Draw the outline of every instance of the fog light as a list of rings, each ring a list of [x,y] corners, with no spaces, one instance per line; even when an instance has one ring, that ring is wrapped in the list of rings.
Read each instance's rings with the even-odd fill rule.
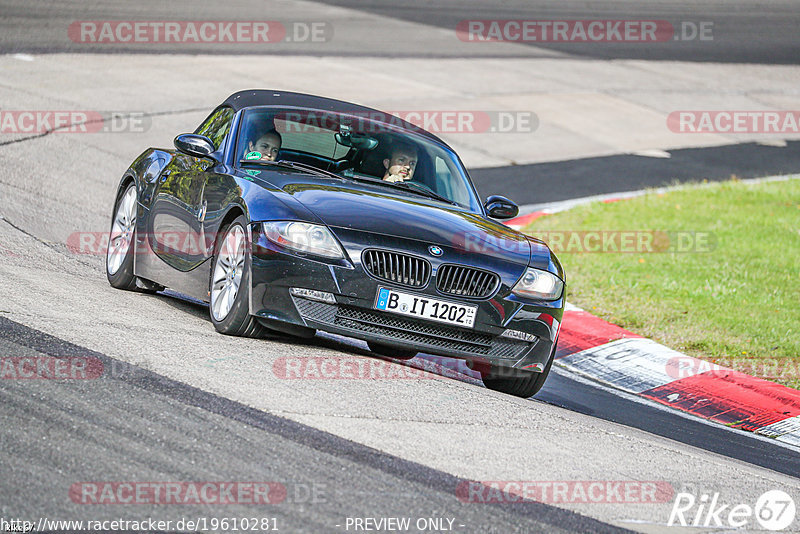
[[[334,304],[336,303],[334,295],[330,293],[316,290],[301,288],[290,288],[291,295],[303,298],[310,300]]]
[[[523,369],[527,369],[531,370],[535,372],[540,372],[538,373],[544,372],[544,366],[540,363],[536,363],[526,366],[524,366]]]
[[[537,340],[537,337],[534,335],[526,333],[521,331],[513,330],[505,330],[499,337],[505,337],[513,339],[518,340],[529,342],[533,342]]]

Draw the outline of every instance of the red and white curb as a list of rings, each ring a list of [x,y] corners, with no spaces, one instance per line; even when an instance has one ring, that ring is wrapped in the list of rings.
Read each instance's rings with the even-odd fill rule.
[[[688,356],[607,322],[572,305],[567,305],[562,323],[555,365],[618,389],[693,415],[732,427],[754,432],[794,446],[800,446],[800,391]]]
[[[560,332],[555,365],[592,380],[662,405],[734,428],[751,431],[794,447],[800,447],[800,391],[686,355],[621,328],[567,303]],[[542,207],[507,222],[510,227],[520,229],[542,216],[568,209],[577,205],[595,201],[612,202],[641,195],[645,192],[632,192],[616,195],[606,195],[556,203]],[[786,180],[797,177],[772,177],[747,182]]]
[[[537,210],[514,218],[507,221],[504,224],[514,229],[515,230],[520,231],[524,227],[535,221],[537,219],[543,216],[553,212],[546,212],[542,210]]]

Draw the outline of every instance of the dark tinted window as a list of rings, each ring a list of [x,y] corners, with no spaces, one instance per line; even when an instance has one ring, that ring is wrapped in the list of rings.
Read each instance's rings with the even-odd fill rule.
[[[402,155],[414,160],[412,173],[406,172],[406,180],[417,189],[429,190],[460,206],[480,211],[479,202],[474,196],[466,173],[454,152],[436,142],[387,122],[377,121],[368,116],[305,108],[256,107],[245,110],[240,121],[236,151],[237,159],[244,160],[253,152],[252,164],[266,157],[256,148],[262,137],[271,136],[270,142],[279,141],[279,150],[275,159],[302,163],[338,173],[344,177],[356,179],[384,179],[394,165],[402,173]],[[414,192],[407,194],[419,198]],[[391,166],[394,157],[399,158]]]
[[[207,136],[212,142],[215,149],[219,149],[228,133],[230,132],[231,123],[234,113],[231,108],[220,108],[211,114],[195,132],[197,134]]]

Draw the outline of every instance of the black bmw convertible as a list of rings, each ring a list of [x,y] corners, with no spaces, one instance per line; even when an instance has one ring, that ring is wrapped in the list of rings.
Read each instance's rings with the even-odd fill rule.
[[[209,303],[211,323],[223,334],[256,337],[273,332],[310,337],[318,330],[365,340],[375,353],[405,360],[421,352],[463,359],[482,376],[486,387],[526,398],[537,393],[544,383],[553,361],[565,300],[565,276],[558,260],[545,243],[511,229],[496,221],[517,216],[518,206],[504,197],[491,196],[482,203],[457,153],[434,135],[398,118],[373,109],[318,96],[253,89],[234,94],[212,112],[194,133],[176,136],[173,149],[147,149],[125,172],[116,195],[107,256],[107,277],[113,287],[154,292],[167,288]]]

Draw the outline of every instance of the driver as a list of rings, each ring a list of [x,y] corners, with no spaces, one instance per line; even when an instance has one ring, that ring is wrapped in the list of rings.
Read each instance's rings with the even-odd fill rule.
[[[262,154],[260,160],[271,161],[275,161],[282,144],[282,139],[280,135],[275,129],[271,129],[259,137],[254,144],[251,140],[248,144],[248,151],[251,152],[256,151]]]
[[[407,143],[398,143],[393,146],[390,158],[384,159],[383,163],[385,170],[383,180],[390,182],[401,182],[411,180],[413,176],[418,160],[417,151],[415,147]]]

